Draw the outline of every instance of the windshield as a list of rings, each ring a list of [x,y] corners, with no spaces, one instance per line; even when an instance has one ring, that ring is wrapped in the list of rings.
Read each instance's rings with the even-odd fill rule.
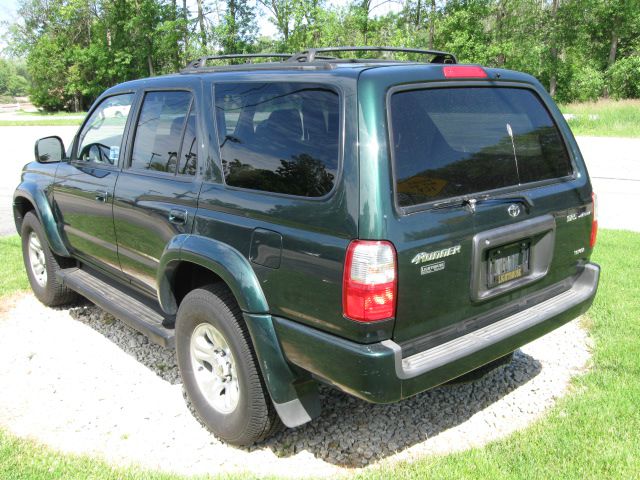
[[[515,88],[457,87],[399,91],[392,94],[390,102],[393,154],[398,204],[403,207],[496,189],[566,176],[572,174],[572,166],[558,130],[549,114],[536,95],[530,90]]]

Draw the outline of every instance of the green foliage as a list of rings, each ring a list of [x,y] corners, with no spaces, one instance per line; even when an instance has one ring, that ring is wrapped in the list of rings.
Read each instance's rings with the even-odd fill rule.
[[[339,5],[327,0],[239,0],[195,0],[195,4],[177,0],[18,0],[23,21],[10,27],[11,50],[14,55],[27,57],[28,74],[17,70],[9,88],[3,68],[0,64],[0,91],[23,91],[27,77],[32,80],[31,92],[34,103],[46,109],[83,110],[107,87],[126,80],[177,71],[191,59],[204,54],[276,51],[293,52],[312,47],[343,45],[383,45],[441,49],[455,53],[460,61],[524,71],[536,76],[559,102],[592,100],[608,94],[616,98],[640,97],[640,6],[636,0],[403,0],[402,6],[382,15],[385,1],[349,0]],[[258,37],[257,17],[265,14],[278,31],[275,38]],[[400,54],[396,58],[404,60],[417,58]]]
[[[0,95],[15,96],[22,96],[27,94],[28,88],[28,81],[25,74],[24,66],[20,63],[1,58],[0,59]]]
[[[617,99],[636,98],[640,98],[640,54],[624,58],[619,60],[610,67],[606,72],[608,81],[609,91],[612,97]]]
[[[569,101],[584,102],[596,100],[602,96],[605,84],[604,73],[593,66],[585,62],[574,66],[575,70],[568,72],[567,78],[561,83],[563,87],[558,94],[558,101]]]

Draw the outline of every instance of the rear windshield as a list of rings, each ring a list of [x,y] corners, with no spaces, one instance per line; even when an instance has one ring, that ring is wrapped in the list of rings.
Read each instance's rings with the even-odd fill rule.
[[[536,95],[529,90],[514,88],[437,88],[393,92],[390,101],[390,108],[397,197],[399,206],[405,207],[448,198],[566,176],[572,174],[572,167],[562,140],[556,126]]]

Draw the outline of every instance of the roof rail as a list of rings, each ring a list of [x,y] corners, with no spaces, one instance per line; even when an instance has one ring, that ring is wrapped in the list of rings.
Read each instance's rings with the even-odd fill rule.
[[[308,68],[301,65],[312,64],[317,68],[330,68],[334,63],[347,61],[347,59],[342,59],[324,54],[334,52],[390,52],[413,53],[432,57],[429,63],[453,64],[458,62],[454,54],[442,51],[395,47],[365,46],[342,46],[340,47],[333,47],[311,48],[294,54],[286,53],[231,54],[204,56],[192,61],[183,69],[181,73],[194,73],[206,69],[210,72],[212,68],[224,70],[232,69],[234,70],[247,68],[250,63],[252,69],[293,68]],[[220,66],[207,63],[219,60],[232,60],[240,59],[245,60],[244,64]],[[264,58],[279,59],[279,62],[261,62],[253,65],[252,59]],[[383,59],[360,59],[356,58],[348,60],[363,62],[386,61]]]
[[[184,70],[189,70],[199,68],[206,67],[208,61],[237,59],[243,59],[248,60],[244,63],[252,63],[251,60],[257,58],[273,58],[290,59],[293,55],[289,53],[260,53],[258,54],[232,54],[218,55],[204,56],[190,62]]]
[[[288,61],[307,62],[313,62],[318,59],[335,59],[330,57],[322,57],[318,55],[319,53],[336,52],[352,52],[350,51],[361,52],[373,51],[380,52],[391,52],[414,53],[432,56],[431,63],[457,63],[457,59],[454,54],[446,52],[434,50],[428,50],[411,48],[391,47],[369,46],[343,46],[339,47],[333,47],[311,48],[295,54]]]

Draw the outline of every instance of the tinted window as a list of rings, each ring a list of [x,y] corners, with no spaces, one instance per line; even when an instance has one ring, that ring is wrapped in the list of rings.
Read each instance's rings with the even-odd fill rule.
[[[179,149],[182,143],[182,136],[185,126],[191,102],[191,94],[183,91],[168,91],[166,92],[150,92],[145,95],[141,111],[137,123],[131,161],[131,168],[138,169],[146,169],[175,174],[177,167],[180,153]]]
[[[198,148],[196,134],[196,113],[193,104],[187,120],[186,127],[180,152],[180,161],[178,167],[178,173],[180,174],[195,175],[197,164],[197,150]]]
[[[78,160],[112,165],[118,163],[123,134],[133,99],[134,94],[125,94],[105,98],[93,112],[80,133],[78,145]]]
[[[216,118],[225,179],[228,185],[266,191],[310,197],[324,196],[332,189],[338,168],[339,148],[339,99],[337,93],[319,85],[303,83],[245,83],[241,84],[220,84],[216,86]]]
[[[408,206],[451,197],[570,175],[572,171],[571,164],[556,126],[535,94],[529,90],[510,88],[448,88],[415,90],[394,93],[391,98],[391,117],[397,193],[399,205]]]

